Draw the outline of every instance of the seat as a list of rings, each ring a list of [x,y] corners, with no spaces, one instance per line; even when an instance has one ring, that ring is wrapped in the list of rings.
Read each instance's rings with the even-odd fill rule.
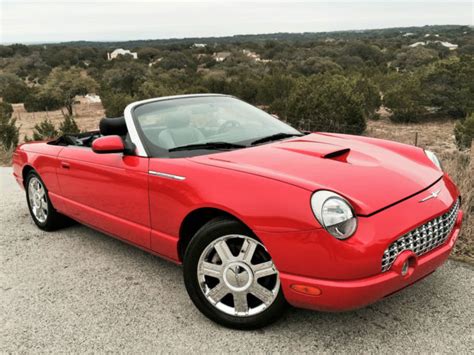
[[[199,129],[196,128],[189,125],[190,118],[181,113],[176,113],[165,118],[165,123],[166,127],[158,136],[158,146],[165,149],[170,149],[176,147],[197,143],[205,140],[204,136]]]

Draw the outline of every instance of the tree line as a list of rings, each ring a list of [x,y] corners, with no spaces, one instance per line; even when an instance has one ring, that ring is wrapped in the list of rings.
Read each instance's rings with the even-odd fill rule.
[[[460,149],[471,144],[474,121],[474,32],[469,26],[427,26],[414,28],[325,33],[255,35],[218,38],[127,42],[121,43],[75,43],[29,46],[18,44],[0,47],[0,95],[6,108],[9,103],[23,103],[27,111],[37,111],[63,109],[65,119],[61,132],[76,131],[77,127],[74,121],[74,101],[76,96],[92,92],[100,95],[107,116],[121,116],[125,106],[132,101],[167,95],[210,92],[234,95],[277,115],[299,129],[361,134],[365,131],[367,119],[379,119],[378,110],[382,105],[389,111],[391,120],[402,123],[421,122],[436,119],[459,119],[455,134]],[[3,137],[16,126],[7,108],[0,110],[0,127]],[[107,53],[118,47],[128,48],[138,53],[138,60],[126,55],[107,61]],[[37,137],[58,134],[56,128],[47,122],[37,128]],[[226,52],[225,60],[216,62],[215,53]],[[458,45],[454,51],[446,47],[446,43]],[[10,144],[11,139],[2,138],[3,145]],[[201,42],[206,46],[192,46]]]

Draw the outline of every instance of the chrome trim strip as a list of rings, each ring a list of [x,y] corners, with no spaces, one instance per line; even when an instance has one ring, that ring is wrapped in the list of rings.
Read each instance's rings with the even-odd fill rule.
[[[170,174],[164,173],[151,170],[150,169],[148,173],[150,174],[150,175],[162,177],[171,179],[181,181],[183,181],[187,178],[183,176],[181,176]]]
[[[214,96],[227,96],[229,95],[215,94],[191,94],[189,95],[182,95],[168,96],[155,98],[134,102],[130,104],[126,107],[124,111],[124,115],[127,127],[130,137],[131,141],[135,144],[136,148],[136,155],[143,157],[149,157],[140,138],[133,119],[132,114],[134,108],[140,105],[157,101],[160,101],[176,99],[197,97]]]

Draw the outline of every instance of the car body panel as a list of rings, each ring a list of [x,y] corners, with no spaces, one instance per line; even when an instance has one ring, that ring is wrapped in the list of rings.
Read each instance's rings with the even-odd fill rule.
[[[61,191],[55,199],[61,199],[58,209],[74,218],[94,226],[104,231],[122,236],[122,238],[146,248],[150,248],[150,216],[148,198],[148,159],[135,156],[124,156],[120,153],[102,154],[96,154],[89,148],[67,146],[58,154],[58,161],[57,176]]]
[[[350,238],[343,241],[336,239],[323,229],[291,233],[278,233],[259,232],[259,237],[270,251],[277,267],[281,272],[305,277],[332,280],[353,280],[372,276],[380,274],[382,257],[385,250],[391,243],[406,233],[449,210],[459,196],[459,192],[450,179],[445,177],[428,190],[418,194],[398,204],[369,217],[360,217],[357,232]],[[440,190],[438,197],[424,202],[419,201],[434,190]]]
[[[405,148],[410,154],[406,155],[377,144],[379,140],[350,140],[344,135],[312,134],[306,136],[235,151],[192,158],[196,162],[250,173],[275,179],[313,191],[324,189],[335,191],[350,200],[359,215],[368,215],[421,191],[440,179],[443,174],[426,158],[422,149],[413,147]],[[322,157],[326,154],[349,148],[351,151],[341,160]],[[350,184],[347,180],[350,175]]]

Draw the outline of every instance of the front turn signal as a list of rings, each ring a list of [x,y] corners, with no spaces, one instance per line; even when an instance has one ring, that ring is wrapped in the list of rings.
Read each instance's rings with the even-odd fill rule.
[[[322,294],[321,288],[320,290],[319,288],[312,286],[296,284],[293,284],[289,287],[296,292],[312,296],[318,296]]]

